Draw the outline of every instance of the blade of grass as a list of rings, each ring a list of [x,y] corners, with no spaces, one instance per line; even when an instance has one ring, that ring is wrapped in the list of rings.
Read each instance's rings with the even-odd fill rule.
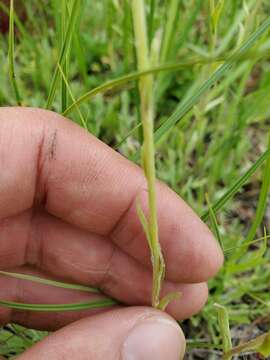
[[[270,27],[270,17],[268,17],[257,29],[244,43],[241,47],[232,54],[227,61],[226,61],[198,88],[194,94],[183,101],[178,105],[176,109],[170,117],[165,121],[161,125],[155,132],[155,142],[158,142],[162,137],[165,134],[183,118],[192,108],[196,104],[203,94],[211,88],[227,71],[231,69],[237,57],[244,53],[252,47],[258,40]]]
[[[63,113],[64,116],[68,115],[71,112],[78,106],[84,102],[92,98],[98,94],[104,93],[107,91],[125,84],[131,81],[137,80],[143,76],[150,74],[156,74],[160,72],[173,71],[177,71],[189,67],[201,64],[207,64],[221,62],[226,61],[227,57],[222,56],[214,58],[196,57],[196,58],[186,62],[182,62],[162,65],[154,67],[141,71],[137,71],[117,78],[106,82],[82,95],[66,109]],[[235,62],[249,60],[251,57],[257,59],[268,58],[270,53],[269,51],[265,51],[261,53],[248,54],[242,54],[234,59]]]
[[[62,69],[60,64],[58,63],[59,70],[62,77],[64,84],[65,82],[66,89],[68,92],[73,102],[75,101],[72,91],[65,76],[63,69]],[[78,106],[76,106],[77,111],[81,121],[82,126],[87,130],[88,130],[87,123],[82,114]]]
[[[148,18],[148,45],[149,49],[151,49],[151,45],[154,33],[154,17],[156,5],[156,0],[151,0],[150,5],[150,10]]]
[[[14,0],[10,0],[9,22],[9,37],[8,50],[9,70],[9,74],[11,83],[14,90],[15,95],[17,103],[17,105],[21,106],[22,104],[21,96],[19,90],[16,77],[15,71],[14,50],[15,46],[14,45],[15,41],[14,26]]]
[[[229,352],[232,348],[231,334],[230,331],[229,318],[227,310],[225,307],[219,304],[214,304],[215,309],[216,308],[218,315],[218,319],[219,327],[222,339],[223,349],[224,353],[225,353]],[[233,358],[228,356],[226,360],[230,360]]]
[[[250,246],[251,245],[256,244],[262,241],[264,241],[268,239],[270,239],[270,235],[265,235],[267,236],[261,237],[259,238],[244,244],[231,247],[232,248],[224,249],[225,254],[227,252],[233,251],[239,248],[246,248]]]
[[[42,278],[30,275],[18,273],[8,272],[4,271],[0,271],[0,275],[2,275],[12,277],[18,279],[40,283],[44,285],[48,285],[56,287],[62,288],[87,292],[94,293],[101,293],[98,289],[81,285],[75,284],[66,283]]]
[[[61,86],[62,112],[66,111],[67,105],[67,88],[65,79],[69,78],[68,77],[67,73],[68,63],[67,65],[68,59],[68,55],[66,55],[64,60],[63,62],[63,66],[62,70],[64,75]],[[61,36],[62,34],[61,42],[61,46],[62,48],[65,40],[65,36],[67,29],[66,27],[68,15],[67,6],[66,0],[61,0]]]
[[[225,354],[224,355],[222,359],[225,360],[229,360],[235,355],[240,354],[247,351],[253,351],[262,355],[267,359],[269,355],[270,357],[270,331],[266,333],[255,338],[255,339],[251,340],[248,342],[237,346],[232,349]]]
[[[118,302],[110,299],[102,299],[88,302],[68,304],[27,304],[15,302],[10,301],[0,300],[0,306],[18,310],[34,311],[43,312],[56,312],[73,311],[77,311],[81,310],[101,308],[108,307],[118,304]]]
[[[267,250],[267,238],[266,231],[265,229],[265,234],[263,243],[262,243],[257,251],[253,251],[248,254],[249,256],[247,260],[237,262],[233,261],[230,261],[227,266],[226,272],[229,274],[237,274],[242,272],[249,271],[249,270],[257,267],[261,264],[267,263],[267,259],[264,258],[265,254]],[[233,258],[237,258],[240,259],[244,253],[246,252],[242,251],[241,252],[237,252],[233,256]]]
[[[257,207],[255,217],[246,239],[246,242],[249,242],[253,240],[256,234],[257,230],[261,224],[262,223],[265,212],[267,205],[268,200],[268,196],[270,189],[270,158],[268,158],[266,162],[265,167],[263,174],[263,177],[262,184]],[[269,134],[268,146],[268,150],[270,150],[270,136]]]
[[[247,181],[256,171],[270,156],[270,149],[267,149],[248,170],[244,175],[237,180],[236,181],[227,191],[212,207],[213,211],[216,213],[232,198]],[[210,212],[208,209],[201,217],[202,220],[205,221],[209,218],[210,214]]]
[[[216,215],[209,200],[208,194],[206,194],[206,200],[209,210],[209,214],[212,226],[214,230],[216,237],[217,238],[220,245],[223,251],[224,251],[224,248],[220,233],[219,231],[218,224],[217,220]]]
[[[179,300],[181,298],[182,294],[181,292],[172,292],[174,293],[170,293],[165,296],[160,300],[158,308],[162,311],[165,311],[167,307],[171,302],[175,300]]]
[[[170,52],[171,46],[173,45],[174,41],[173,41],[175,34],[175,27],[177,19],[179,14],[180,2],[179,0],[170,0],[167,11],[166,11],[168,15],[167,15],[164,32],[161,48],[160,58],[161,64],[165,63],[165,62],[168,58],[168,56]]]
[[[139,129],[142,125],[141,121],[139,124],[138,124],[127,133],[125,137],[120,140],[114,147],[114,149],[118,149],[129,137]]]
[[[82,0],[73,0],[73,2],[69,18],[67,25],[67,29],[65,35],[63,43],[57,63],[58,64],[59,63],[62,67],[66,57],[67,53],[69,50],[74,29],[78,14],[80,6],[80,1]],[[54,98],[56,91],[57,84],[59,77],[59,68],[56,64],[56,67],[51,84],[49,93],[47,101],[46,108],[47,109],[51,108]]]

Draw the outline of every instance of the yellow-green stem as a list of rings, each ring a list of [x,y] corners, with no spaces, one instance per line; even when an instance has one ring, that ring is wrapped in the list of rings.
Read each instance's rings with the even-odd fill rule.
[[[154,135],[154,128],[153,124],[154,114],[153,87],[153,75],[146,75],[141,78],[139,83],[141,106],[141,117],[143,126],[144,142],[142,152],[142,163],[147,181],[148,193],[148,201],[149,215],[147,224],[148,230],[153,269],[153,280],[152,303],[153,307],[158,307],[160,294],[161,285],[164,275],[165,267],[159,242],[157,215],[156,186],[155,158]],[[140,71],[150,68],[150,65],[146,24],[145,8],[143,0],[132,0],[132,8],[137,57],[138,69]]]

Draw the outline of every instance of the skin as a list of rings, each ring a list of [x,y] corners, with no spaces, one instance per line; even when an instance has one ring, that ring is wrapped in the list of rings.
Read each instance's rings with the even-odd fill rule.
[[[124,339],[134,326],[143,319],[155,317],[163,319],[185,319],[198,312],[207,300],[207,280],[217,272],[223,261],[223,255],[216,241],[208,229],[182,199],[162,183],[157,182],[160,239],[166,263],[166,277],[162,291],[164,295],[171,291],[181,291],[181,299],[170,303],[166,314],[150,308],[152,282],[150,256],[143,230],[136,214],[136,198],[140,199],[143,209],[147,214],[147,194],[144,176],[141,169],[70,121],[52,112],[28,108],[0,108],[0,270],[32,274],[52,279],[99,287],[107,295],[114,298],[131,307],[120,306],[116,308],[64,313],[40,313],[16,311],[0,307],[0,325],[13,322],[32,328],[58,331],[22,355],[19,359],[43,359],[52,350],[51,359],[120,359],[120,347]],[[0,276],[0,298],[27,303],[64,303],[86,301],[98,297],[96,295],[56,288]],[[109,338],[110,346],[104,341],[97,342],[99,338]],[[181,334],[182,348],[185,340]]]

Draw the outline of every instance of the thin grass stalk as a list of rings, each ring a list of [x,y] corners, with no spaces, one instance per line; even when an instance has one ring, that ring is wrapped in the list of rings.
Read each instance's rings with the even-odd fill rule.
[[[178,19],[179,13],[180,4],[180,0],[169,0],[168,3],[168,8],[166,11],[167,16],[165,17],[166,19],[164,26],[159,58],[160,64],[163,64],[171,58],[171,51],[175,43],[176,23]],[[155,93],[156,101],[158,101],[162,95],[169,81],[167,74],[162,72],[157,78],[155,89]]]
[[[221,236],[218,225],[218,223],[215,212],[213,211],[212,206],[210,202],[208,194],[206,194],[206,201],[208,206],[210,219],[211,221],[212,226],[214,230],[215,235],[220,245],[223,252],[224,252],[224,247]]]
[[[261,189],[258,203],[254,220],[246,238],[247,243],[253,240],[255,236],[257,231],[263,220],[263,219],[267,205],[269,192],[270,190],[270,158],[268,158],[266,162],[265,167],[263,173],[263,177]],[[269,133],[268,148],[270,151],[270,135]]]
[[[175,26],[177,18],[179,14],[180,1],[178,0],[170,0],[170,3],[168,9],[168,15],[166,21],[163,38],[161,49],[160,60],[161,64],[165,63],[168,59],[173,42],[175,34]]]
[[[67,66],[68,55],[66,55],[64,60],[63,63],[62,69],[64,76],[62,79],[61,89],[61,93],[62,111],[63,112],[66,110],[67,106],[67,92],[68,92],[66,84],[65,79],[68,79],[67,68],[68,64]],[[66,28],[67,20],[68,16],[67,5],[66,0],[61,0],[61,48],[63,45],[65,40]]]
[[[17,105],[20,106],[22,105],[21,95],[20,94],[17,82],[15,71],[14,50],[15,46],[14,45],[15,41],[14,26],[14,0],[10,0],[9,19],[9,37],[8,50],[9,70],[9,74],[11,83],[15,94]]]
[[[267,236],[261,237],[252,241],[248,243],[242,243],[244,244],[234,246],[230,248],[224,249],[224,253],[233,251],[240,248],[246,248],[251,245],[260,243],[260,242],[270,239],[270,235],[265,235]]]
[[[171,63],[166,64],[152,67],[146,70],[133,72],[108,81],[93,89],[81,96],[66,109],[63,113],[64,117],[65,116],[72,112],[76,107],[89,100],[98,94],[104,93],[109,90],[119,87],[128,83],[128,82],[137,80],[146,75],[151,74],[157,74],[161,72],[171,71],[172,72],[197,65],[201,65],[206,64],[223,62],[228,60],[228,57],[224,56],[220,56],[213,58],[197,57],[194,59],[185,62]],[[265,52],[247,53],[243,54],[235,58],[235,63],[248,60],[252,57],[252,59],[257,60],[264,59],[269,57],[270,53],[269,51],[263,51]]]
[[[212,206],[212,210],[216,213],[235,195],[248,180],[265,161],[270,158],[270,149],[267,149],[256,161],[240,178],[236,180],[233,184],[220,199],[216,201],[214,205]],[[208,209],[201,217],[202,220],[205,221],[210,217],[210,212]]]
[[[10,301],[0,300],[0,306],[2,306],[13,309],[30,311],[47,312],[56,312],[75,311],[100,308],[110,307],[119,303],[115,301],[110,299],[101,299],[99,300],[95,300],[87,302],[68,304],[27,304]]]
[[[218,320],[220,332],[221,333],[223,349],[224,353],[225,353],[229,352],[232,348],[231,333],[230,331],[229,318],[227,310],[225,307],[219,304],[214,304],[218,314]],[[230,360],[231,360],[233,356],[229,356],[225,359]]]
[[[143,125],[143,129],[144,141],[142,149],[142,164],[147,182],[148,194],[148,200],[149,216],[145,223],[145,230],[148,235],[148,239],[151,252],[151,257],[153,268],[153,278],[152,301],[153,307],[158,307],[160,299],[160,293],[162,281],[164,277],[165,266],[159,242],[157,215],[156,186],[155,155],[154,139],[153,134],[154,128],[153,124],[154,114],[153,87],[153,77],[149,74],[140,79],[139,84],[141,117]],[[148,69],[150,65],[145,14],[145,6],[143,0],[131,0],[134,28],[138,68],[139,72]]]
[[[150,0],[150,10],[148,18],[148,46],[150,50],[151,48],[151,44],[153,39],[154,31],[154,19],[156,4],[156,0]]]
[[[49,285],[55,287],[67,289],[93,293],[97,293],[100,294],[100,292],[98,289],[82,285],[66,283],[63,282],[46,279],[31,275],[19,273],[0,271],[0,275],[2,275],[18,279],[23,280],[29,281],[42,284],[43,285]]]
[[[64,41],[61,48],[59,57],[54,73],[53,78],[51,83],[48,97],[46,105],[46,109],[52,108],[51,107],[55,96],[60,70],[59,72],[58,62],[62,67],[66,57],[66,55],[69,50],[74,29],[78,14],[80,7],[81,0],[73,0],[73,2],[70,13],[69,19],[67,25]]]
[[[66,89],[68,92],[72,101],[74,102],[75,100],[71,89],[67,79],[66,78],[63,69],[62,69],[60,64],[58,64],[59,70],[62,77],[62,79],[66,86]],[[87,130],[88,130],[87,123],[83,116],[81,111],[80,110],[78,106],[76,106],[77,111],[81,122],[81,125]]]

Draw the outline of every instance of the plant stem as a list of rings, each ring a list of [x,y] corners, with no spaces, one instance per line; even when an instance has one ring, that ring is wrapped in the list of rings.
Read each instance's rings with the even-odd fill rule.
[[[68,15],[66,0],[62,0],[61,5],[61,46],[63,46],[65,39],[66,27]],[[62,79],[62,86],[61,84],[62,90],[62,100],[62,112],[66,111],[67,105],[67,88],[64,79]],[[67,77],[68,79],[67,72],[67,58],[68,56],[66,54],[62,69],[66,79]]]
[[[8,52],[9,66],[9,70],[10,80],[14,90],[16,98],[17,103],[18,107],[22,105],[21,97],[20,95],[18,86],[15,72],[14,57],[14,44],[15,40],[14,29],[14,0],[10,0],[9,22],[9,48]]]
[[[219,304],[214,304],[218,314],[218,320],[220,331],[220,332],[222,339],[223,350],[225,354],[226,353],[229,352],[232,348],[231,335],[230,331],[229,318],[228,313],[226,307],[223,306]],[[233,358],[229,356],[225,359],[230,360]]]
[[[270,158],[268,158],[266,162],[264,171],[263,172],[263,176],[261,189],[259,197],[258,205],[256,211],[255,217],[251,227],[247,235],[245,242],[249,242],[253,240],[256,234],[256,233],[262,222],[267,206],[268,197],[270,189]],[[269,150],[270,148],[270,135],[269,133],[268,148]]]
[[[140,98],[141,102],[140,107],[143,126],[144,141],[142,151],[142,163],[147,182],[148,192],[148,198],[149,216],[147,224],[149,245],[151,250],[151,257],[153,268],[153,278],[152,305],[158,308],[161,285],[164,276],[165,266],[159,242],[157,215],[156,186],[155,156],[154,137],[153,135],[154,131],[153,121],[154,117],[153,82],[153,75],[146,75],[141,78],[139,82]],[[132,8],[137,57],[138,69],[140,71],[148,69],[150,65],[147,34],[145,15],[145,8],[143,0],[132,0]]]

